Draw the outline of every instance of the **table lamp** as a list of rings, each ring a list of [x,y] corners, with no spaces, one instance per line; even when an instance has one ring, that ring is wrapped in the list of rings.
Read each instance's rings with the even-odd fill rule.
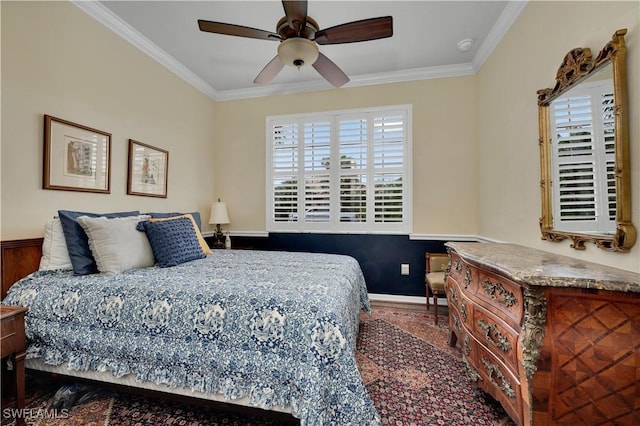
[[[221,202],[219,198],[217,202],[212,203],[211,208],[211,212],[209,220],[209,224],[216,225],[216,229],[214,233],[214,248],[224,248],[224,236],[221,227],[221,225],[230,223],[227,207],[225,202]]]

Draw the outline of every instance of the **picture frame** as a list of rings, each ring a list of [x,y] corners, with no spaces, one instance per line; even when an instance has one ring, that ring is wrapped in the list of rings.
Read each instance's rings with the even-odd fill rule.
[[[127,194],[132,195],[167,198],[168,168],[169,151],[159,148],[130,139],[129,140],[129,154],[128,165]]]
[[[112,134],[45,114],[44,121],[43,189],[103,193],[110,193],[110,176],[111,135]]]

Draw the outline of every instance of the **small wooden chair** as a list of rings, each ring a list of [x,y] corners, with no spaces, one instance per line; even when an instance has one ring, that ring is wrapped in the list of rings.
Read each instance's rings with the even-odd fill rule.
[[[442,253],[425,253],[426,263],[426,271],[425,275],[426,299],[427,309],[429,309],[430,303],[429,298],[433,295],[433,310],[436,326],[438,323],[437,302],[440,295],[446,295],[445,282],[445,273],[449,260],[448,254]]]

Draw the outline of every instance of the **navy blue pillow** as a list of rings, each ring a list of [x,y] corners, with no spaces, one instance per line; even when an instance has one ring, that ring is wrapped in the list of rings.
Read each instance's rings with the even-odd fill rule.
[[[151,216],[151,218],[167,218],[184,215],[188,213],[183,213],[173,212],[169,213],[157,212],[151,212],[147,213],[143,213],[143,214]],[[190,212],[187,214],[191,214],[195,221],[198,226],[199,230],[202,231],[201,220],[200,212]]]
[[[156,260],[160,267],[170,267],[193,260],[205,258],[206,256],[199,243],[192,221],[187,216],[179,219],[154,222],[146,221],[139,223],[138,230],[142,226],[147,235]]]
[[[140,215],[139,211],[120,212],[101,214],[63,210],[58,210],[58,215],[60,219],[72,266],[75,275],[84,275],[96,273],[98,272],[96,264],[89,247],[87,235],[76,219],[81,216],[98,217],[104,216],[109,218],[135,216]]]

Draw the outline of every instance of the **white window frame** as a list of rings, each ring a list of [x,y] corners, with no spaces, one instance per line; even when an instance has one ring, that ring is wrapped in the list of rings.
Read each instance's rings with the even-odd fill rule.
[[[612,170],[615,166],[615,152],[606,152],[606,145],[613,145],[615,150],[614,134],[612,130],[613,117],[607,121],[610,141],[605,144],[605,128],[603,109],[607,108],[609,116],[614,116],[612,111],[614,104],[603,104],[603,99],[609,100],[613,99],[613,84],[611,80],[602,80],[582,84],[552,102],[550,112],[552,143],[551,155],[553,174],[552,181],[554,222],[559,228],[578,233],[614,233],[616,228],[615,211],[615,200],[612,208],[610,198],[615,199],[615,181]],[[565,188],[562,182],[571,183],[570,180],[561,180],[562,165],[566,170],[583,169],[585,173],[576,173],[574,179],[581,178],[583,183],[580,188],[586,191],[593,187],[592,199],[585,195],[584,203],[593,202],[594,216],[586,216],[583,220],[571,210],[566,219],[563,215],[563,205],[572,210],[571,201],[563,201],[561,191]],[[571,110],[579,116],[577,123],[586,122],[591,133],[591,139],[584,139],[580,148],[582,155],[562,157],[559,150],[559,133],[567,133],[567,115],[558,115],[553,107],[558,101],[563,107],[564,114]],[[579,106],[583,100],[588,107],[577,106],[572,109],[566,102],[570,98]],[[568,191],[566,197],[576,201],[581,197]],[[588,169],[592,169],[593,179],[588,179]],[[557,125],[557,119],[566,120]],[[569,140],[575,135],[569,135],[565,141]],[[591,148],[585,150],[587,141]],[[590,108],[590,116],[586,111]],[[582,204],[578,200],[573,203]],[[583,130],[578,126],[578,131]]]
[[[412,195],[412,105],[395,105],[304,114],[270,116],[266,117],[266,225],[267,232],[297,232],[344,233],[410,234],[412,230]],[[304,189],[303,185],[298,186],[297,217],[289,221],[275,220],[274,203],[275,196],[274,147],[274,130],[277,126],[326,121],[330,122],[330,164],[340,164],[339,119],[347,117],[391,116],[400,114],[403,118],[402,180],[402,222],[376,222],[373,205],[373,168],[372,149],[367,149],[367,166],[363,170],[367,172],[366,221],[356,222],[340,222],[340,185],[341,167],[329,167],[330,191],[330,205],[329,220],[325,222],[308,222],[296,219],[305,217]],[[298,152],[298,168],[295,173],[300,183],[305,174],[304,165],[304,153]],[[369,139],[368,146],[372,145]]]

